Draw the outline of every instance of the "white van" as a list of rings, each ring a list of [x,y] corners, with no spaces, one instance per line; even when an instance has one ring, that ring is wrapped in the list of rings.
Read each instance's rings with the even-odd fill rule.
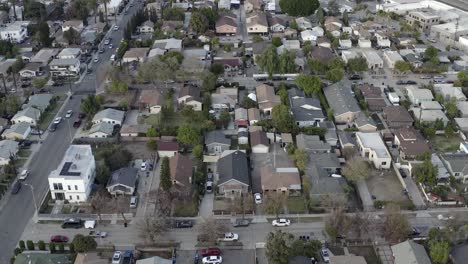
[[[110,59],[111,61],[115,61],[115,54],[111,55]]]
[[[138,203],[138,197],[136,196],[132,196],[130,202],[130,208],[136,208]]]
[[[86,222],[85,220],[84,227],[87,229],[94,229],[96,225],[96,221],[94,220],[87,220]]]

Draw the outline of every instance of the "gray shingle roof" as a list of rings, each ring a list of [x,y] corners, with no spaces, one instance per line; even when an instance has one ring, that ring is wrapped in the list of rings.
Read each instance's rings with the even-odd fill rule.
[[[124,116],[125,112],[109,108],[107,109],[105,109],[95,114],[95,115],[93,118],[93,122],[106,118],[113,120],[120,121],[120,122],[123,121]]]
[[[346,83],[342,81],[324,88],[324,92],[328,102],[333,111],[335,115],[340,115],[349,112],[359,112],[360,110],[356,100],[351,92],[351,87],[344,84]]]
[[[247,155],[241,151],[235,151],[223,157],[218,160],[217,167],[219,175],[219,184],[223,184],[230,180],[234,179],[247,185],[249,185],[249,171],[247,159]]]
[[[307,135],[301,133],[296,136],[296,143],[298,147],[304,149],[308,151],[329,151],[332,147],[327,143],[320,140],[319,136],[315,136]]]
[[[29,102],[21,107],[24,109],[30,106],[36,107],[42,111],[43,111],[48,107],[53,96],[52,94],[35,94],[29,98]]]
[[[445,162],[449,164],[453,172],[463,172],[464,174],[468,174],[468,154],[464,153],[454,153],[452,154],[442,154],[441,156]]]
[[[129,167],[124,167],[113,172],[111,177],[109,179],[107,185],[107,187],[109,187],[117,185],[122,185],[127,186],[133,188],[136,186],[137,175],[138,173],[138,169]]]
[[[0,142],[0,157],[5,159],[9,159],[11,155],[12,154],[16,154],[18,150],[18,145],[20,144],[16,141],[10,140],[3,140],[1,141]]]
[[[291,105],[291,110],[296,121],[312,121],[316,119],[321,119],[325,117],[321,108],[320,101],[316,98],[304,97],[294,99],[292,98],[290,99]]]
[[[105,133],[107,135],[112,135],[114,129],[114,125],[109,123],[102,122],[92,126],[89,131],[88,134],[91,134],[99,132]]]
[[[216,131],[211,131],[205,134],[205,144],[207,145],[214,144],[219,144],[230,145],[231,143],[230,139],[226,138],[225,134],[220,131],[218,131],[214,130]]]
[[[423,246],[416,243],[410,240],[397,244],[391,247],[393,254],[395,258],[395,264],[405,264],[409,263],[422,264],[430,264],[431,262]]]

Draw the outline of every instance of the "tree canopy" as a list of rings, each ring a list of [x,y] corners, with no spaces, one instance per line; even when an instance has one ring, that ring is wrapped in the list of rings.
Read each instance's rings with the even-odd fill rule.
[[[89,236],[85,236],[80,234],[76,234],[72,242],[75,251],[78,252],[88,252],[96,249],[97,248],[97,244],[93,237]]]
[[[300,89],[304,91],[305,94],[310,95],[319,93],[321,89],[321,82],[320,77],[314,75],[300,74],[296,79],[296,84]]]
[[[162,189],[166,191],[170,190],[170,189],[172,186],[172,182],[170,172],[169,159],[168,157],[164,157],[162,160],[160,171],[160,184]]]
[[[291,16],[308,16],[313,14],[319,7],[319,1],[317,0],[280,0],[279,5],[280,3],[281,10]]]
[[[185,145],[194,145],[198,143],[199,139],[199,133],[196,129],[189,125],[185,124],[179,127],[177,131],[177,140],[181,143]]]
[[[359,58],[355,58],[349,59],[347,65],[348,71],[353,72],[363,72],[368,70],[368,66],[367,61],[366,59],[362,57],[357,57]]]
[[[276,106],[275,106],[272,111],[272,119],[274,126],[280,131],[278,132],[288,133],[292,132],[295,128],[295,123],[293,117],[292,117],[288,107],[285,105],[281,104]]]
[[[411,71],[411,64],[408,62],[400,60],[395,63],[395,69],[402,73]]]
[[[295,239],[293,235],[289,233],[283,232],[279,230],[275,232],[270,232],[267,237],[266,250],[266,254],[269,263],[274,264],[282,264],[289,263],[290,258],[296,256],[305,256],[311,258],[318,258],[318,253],[322,246],[321,242],[317,240],[312,240],[304,241],[299,239]]]
[[[346,165],[343,169],[343,174],[349,181],[356,182],[361,180],[365,180],[369,175],[369,166],[367,162],[361,158],[357,157],[353,157],[347,161]]]
[[[413,174],[418,182],[427,185],[428,187],[432,187],[436,186],[437,182],[437,177],[436,175],[438,170],[436,165],[433,165],[430,160],[431,159],[426,159],[422,164],[417,166],[413,168]]]

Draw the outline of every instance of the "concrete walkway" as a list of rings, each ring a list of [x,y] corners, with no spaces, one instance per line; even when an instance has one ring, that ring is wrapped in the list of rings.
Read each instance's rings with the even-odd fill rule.
[[[209,218],[213,216],[213,210],[214,194],[212,193],[205,193],[199,208],[199,216],[206,219],[207,218]]]

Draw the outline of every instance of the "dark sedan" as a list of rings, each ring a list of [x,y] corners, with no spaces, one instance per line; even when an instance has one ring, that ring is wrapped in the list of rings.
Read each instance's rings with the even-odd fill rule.
[[[192,228],[193,226],[193,221],[189,220],[185,220],[183,221],[176,221],[175,223],[175,227],[178,228]]]
[[[20,181],[18,181],[14,183],[12,187],[11,193],[13,194],[17,194],[20,191],[21,187],[22,186]]]

